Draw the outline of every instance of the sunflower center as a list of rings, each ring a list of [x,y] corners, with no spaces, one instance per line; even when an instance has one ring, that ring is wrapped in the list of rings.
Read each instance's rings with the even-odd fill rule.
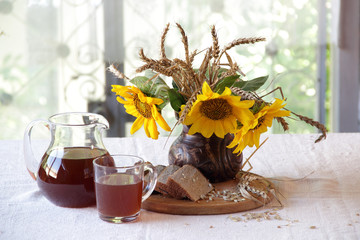
[[[139,114],[146,118],[151,118],[152,114],[151,113],[151,108],[149,104],[140,101],[140,100],[137,95],[136,95],[133,100],[134,101],[134,105]]]
[[[217,99],[212,99],[204,101],[200,107],[200,112],[205,116],[210,119],[215,120],[221,120],[226,118],[232,114],[232,108],[230,104],[225,100],[220,98],[215,98]]]
[[[265,119],[265,115],[261,117],[258,119],[258,124],[252,129],[250,130],[255,130],[259,128],[263,123]]]

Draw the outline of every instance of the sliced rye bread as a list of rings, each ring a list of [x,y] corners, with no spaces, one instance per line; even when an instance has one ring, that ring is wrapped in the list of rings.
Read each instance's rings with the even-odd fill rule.
[[[190,165],[185,165],[168,177],[167,184],[167,188],[168,194],[176,198],[180,199],[186,197],[193,201],[198,201],[202,195],[205,195],[211,191],[214,188],[198,169]]]
[[[166,167],[165,165],[157,165],[156,164],[155,169],[158,175],[158,177],[161,173]]]
[[[180,167],[176,165],[171,165],[167,166],[162,170],[158,176],[156,185],[155,190],[156,191],[162,194],[167,195],[168,195],[168,188],[167,183],[168,177],[178,170]]]
[[[163,169],[165,169],[166,166],[162,165],[156,165],[155,168],[156,173],[157,171],[157,176],[159,176]],[[144,180],[146,186],[147,184],[150,180],[150,178],[149,171],[145,171],[144,174]]]

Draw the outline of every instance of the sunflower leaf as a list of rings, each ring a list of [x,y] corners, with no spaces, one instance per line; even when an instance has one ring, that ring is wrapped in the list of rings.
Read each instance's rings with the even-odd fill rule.
[[[167,91],[171,107],[177,112],[180,112],[181,108],[181,105],[185,104],[185,101],[182,95],[175,90],[173,89],[168,89],[168,91]]]
[[[130,80],[130,82],[140,89],[143,93],[147,95],[150,94],[151,83],[148,82],[149,78],[144,76],[137,76]]]
[[[240,80],[236,81],[233,86],[236,87],[240,88],[245,91],[254,91],[258,90],[261,86],[263,86],[266,81],[267,81],[268,77],[268,75],[266,76],[259,77],[251,80],[246,81]]]
[[[151,77],[149,78],[145,76],[138,76],[130,80],[130,82],[140,89],[144,94],[150,97],[158,98],[163,99],[164,103],[159,105],[160,111],[167,104],[169,100],[167,90],[168,92],[169,87],[168,86],[164,80],[158,76],[159,77],[156,77],[150,81],[148,80],[153,76],[149,75]]]
[[[232,75],[234,76],[230,76],[226,77],[218,82],[215,87],[214,92],[216,92],[220,94],[222,94],[226,87],[230,88],[235,82],[238,78],[239,80],[239,75]]]

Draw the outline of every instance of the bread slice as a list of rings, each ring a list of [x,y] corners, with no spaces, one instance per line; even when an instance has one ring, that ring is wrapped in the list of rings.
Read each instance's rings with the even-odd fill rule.
[[[198,201],[202,195],[205,195],[211,191],[213,187],[200,171],[196,168],[190,165],[185,165],[168,177],[167,183],[167,187],[168,194],[176,198],[180,199],[186,197],[193,201]]]
[[[155,188],[155,192],[156,191],[165,195],[168,195],[168,188],[167,183],[168,177],[178,170],[180,167],[176,165],[171,165],[167,166],[162,170],[158,176],[157,181]]]
[[[164,170],[166,166],[162,165],[156,165],[155,168],[156,173],[157,171],[157,176],[159,176],[162,171],[163,170]],[[144,183],[146,187],[147,185],[147,184],[150,180],[150,178],[149,171],[145,171],[144,174]]]
[[[167,166],[161,165],[157,165],[156,164],[155,169],[158,175],[158,177],[161,173],[166,167]]]

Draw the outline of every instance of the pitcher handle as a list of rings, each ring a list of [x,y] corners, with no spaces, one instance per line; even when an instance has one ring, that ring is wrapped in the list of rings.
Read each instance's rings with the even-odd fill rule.
[[[50,122],[46,120],[35,120],[31,122],[30,122],[27,127],[24,134],[24,139],[23,143],[24,151],[24,157],[26,166],[29,173],[34,180],[38,179],[37,178],[37,171],[39,167],[40,161],[36,160],[35,154],[34,153],[32,149],[31,140],[31,134],[32,128],[36,125],[41,123],[44,124],[50,131]]]
[[[151,194],[154,190],[156,185],[157,179],[157,171],[156,171],[154,166],[149,162],[145,162],[144,167],[144,171],[148,171],[149,181],[143,190],[142,202],[146,200]]]

